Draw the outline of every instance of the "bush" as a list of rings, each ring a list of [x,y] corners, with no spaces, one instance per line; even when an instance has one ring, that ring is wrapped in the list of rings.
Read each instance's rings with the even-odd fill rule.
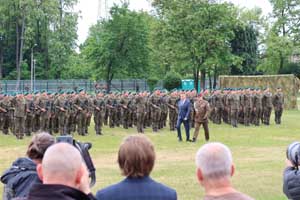
[[[293,74],[299,78],[300,78],[300,64],[298,63],[290,63],[286,65],[285,65],[281,71],[280,70],[280,74]]]
[[[150,77],[147,79],[147,83],[149,87],[150,91],[153,91],[155,87],[159,80],[157,77]]]
[[[174,72],[168,72],[164,78],[163,84],[164,88],[168,89],[166,90],[171,90],[177,88],[181,86],[181,77],[178,73]]]

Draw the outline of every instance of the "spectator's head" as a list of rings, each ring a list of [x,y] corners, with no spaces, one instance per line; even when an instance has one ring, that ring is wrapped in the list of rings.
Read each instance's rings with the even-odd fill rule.
[[[79,189],[81,180],[85,174],[85,170],[86,170],[79,151],[71,145],[66,143],[57,143],[48,148],[44,156],[42,163],[37,166],[37,171],[40,178],[44,184],[57,184],[64,185],[75,188]]]
[[[31,159],[37,163],[39,163],[41,162],[48,147],[49,147],[55,143],[55,140],[53,136],[47,133],[44,132],[34,135],[28,147],[27,152],[27,156]]]
[[[150,175],[151,172],[153,168],[155,161],[155,154],[154,147],[150,140],[147,137],[143,136],[136,135],[134,136],[130,136],[126,138],[125,139],[121,145],[119,149],[118,156],[118,160],[119,166],[124,176],[133,178],[142,177]]]
[[[232,155],[228,147],[223,144],[219,143],[209,143],[202,146],[198,151],[196,155],[197,176],[199,181],[203,187],[207,188],[208,187],[214,187],[217,185],[223,185],[230,184],[230,178],[234,173],[234,166],[232,160]]]

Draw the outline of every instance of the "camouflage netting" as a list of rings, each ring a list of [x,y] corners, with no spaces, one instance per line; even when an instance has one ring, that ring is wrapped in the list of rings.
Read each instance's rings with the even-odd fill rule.
[[[219,84],[220,88],[242,88],[246,87],[261,88],[269,87],[273,93],[277,89],[275,88],[281,87],[283,91],[285,98],[285,108],[288,109],[296,109],[297,107],[297,95],[299,91],[300,85],[300,80],[296,77],[293,75],[266,75],[262,76],[220,76],[219,79]]]

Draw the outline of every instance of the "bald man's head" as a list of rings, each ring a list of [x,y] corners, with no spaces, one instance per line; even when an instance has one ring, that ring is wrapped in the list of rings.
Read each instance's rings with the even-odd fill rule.
[[[80,180],[82,174],[82,170],[83,162],[80,153],[76,148],[69,144],[65,143],[59,143],[53,145],[47,149],[41,164],[38,168],[38,173],[44,184],[59,184],[68,185],[72,187],[76,186]]]

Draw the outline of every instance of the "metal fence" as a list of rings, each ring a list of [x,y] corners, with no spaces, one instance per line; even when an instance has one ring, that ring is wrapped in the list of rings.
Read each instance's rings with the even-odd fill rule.
[[[89,92],[92,92],[96,90],[96,87],[99,90],[106,90],[106,81],[77,80],[36,80],[33,85],[33,89],[31,89],[31,80],[20,80],[18,90],[17,88],[17,80],[2,80],[0,83],[0,91],[7,93],[20,92],[39,91],[44,90],[48,92],[57,92],[61,90],[77,90],[82,88]],[[113,80],[111,86],[111,91],[138,91],[149,90],[149,87],[146,81],[141,79],[134,79],[132,80]],[[157,85],[158,88],[162,88],[162,80]]]
[[[44,90],[48,92],[57,92],[61,90],[74,90],[76,91],[80,89],[84,89],[89,92],[94,92],[96,89],[101,90],[106,90],[106,82],[103,80],[99,81],[95,81],[82,79],[83,80],[37,80],[33,82],[33,88],[31,89],[31,80],[20,80],[19,85],[17,90],[17,80],[0,80],[0,91],[3,92],[8,93],[21,92],[40,91]],[[140,91],[149,90],[149,86],[146,80],[142,79],[131,79],[129,80],[112,80],[111,89],[113,91]],[[155,87],[155,88],[163,89],[163,82],[164,81],[160,80]],[[210,87],[209,86],[209,82],[210,81],[206,80],[206,88]],[[194,87],[192,82],[190,90]]]

